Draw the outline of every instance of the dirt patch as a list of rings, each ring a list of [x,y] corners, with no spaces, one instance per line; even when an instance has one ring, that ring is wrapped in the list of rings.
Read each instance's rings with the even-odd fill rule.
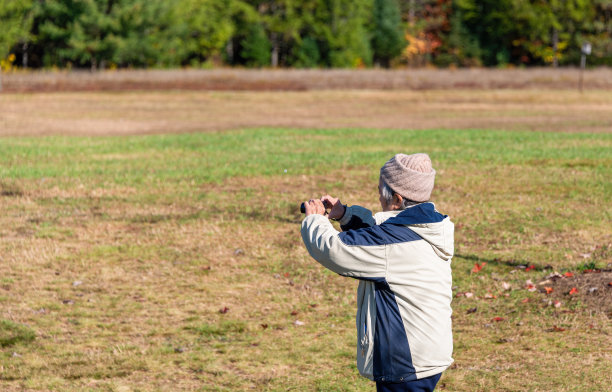
[[[555,305],[560,305],[564,303],[570,304],[579,302],[591,310],[604,313],[610,318],[612,318],[612,270],[586,270],[582,272],[549,275],[545,280],[541,281],[538,285],[540,292],[546,294]]]

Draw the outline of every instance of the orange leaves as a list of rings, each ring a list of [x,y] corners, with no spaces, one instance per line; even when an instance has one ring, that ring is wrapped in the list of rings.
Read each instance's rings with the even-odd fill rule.
[[[544,287],[545,293],[548,294],[552,293],[553,292],[553,288],[551,287]]]
[[[525,270],[527,272],[536,268],[535,267],[534,265],[530,265],[526,267]]]
[[[570,295],[574,295],[574,294],[578,293],[578,291],[576,287],[572,287],[572,289],[570,290],[568,294]]]
[[[496,316],[498,317],[494,317],[491,321],[499,322],[504,321],[504,318],[502,317]]]
[[[484,262],[480,263],[482,264],[476,263],[475,262],[473,269],[472,268],[472,273],[477,273],[481,271],[483,267],[488,263]]]
[[[575,275],[571,272],[566,272],[563,276],[567,278],[573,277]]]

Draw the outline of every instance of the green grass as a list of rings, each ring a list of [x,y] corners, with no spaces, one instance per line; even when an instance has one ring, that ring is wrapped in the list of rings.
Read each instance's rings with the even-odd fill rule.
[[[13,346],[17,344],[27,344],[35,339],[35,334],[33,330],[27,326],[18,324],[8,320],[0,320],[0,347],[4,348]]]
[[[609,384],[610,318],[584,306],[580,301],[567,299],[559,309],[549,305],[542,294],[525,290],[526,279],[536,282],[552,272],[606,268],[610,264],[612,177],[612,134],[505,132],[485,130],[429,131],[262,129],[213,133],[116,137],[0,138],[0,302],[4,311],[0,334],[7,337],[0,356],[0,381],[6,391],[156,390],[278,390],[372,391],[372,384],[357,374],[354,356],[355,281],[327,272],[308,256],[299,237],[299,202],[326,193],[378,210],[377,179],[379,167],[396,152],[428,152],[438,173],[433,198],[439,211],[450,215],[456,226],[453,278],[456,293],[471,292],[474,297],[457,296],[453,302],[456,364],[444,374],[439,390],[463,391],[486,390],[605,390]],[[477,275],[470,272],[475,262],[488,264]],[[523,263],[536,266],[531,272],[516,268]],[[570,385],[566,380],[579,372],[581,378]]]
[[[138,136],[106,138],[60,137],[5,139],[0,140],[0,177],[5,178],[67,178],[83,181],[94,179],[98,181],[122,184],[136,184],[165,180],[177,181],[186,180],[217,182],[236,176],[283,175],[314,174],[331,170],[376,166],[398,151],[427,151],[438,164],[445,165],[470,162],[482,165],[524,165],[552,168],[594,169],[598,173],[605,173],[611,162],[612,135],[608,134],[576,134],[471,130],[453,131],[342,130],[281,130],[259,129],[232,132],[172,135]],[[14,192],[19,190],[3,185],[5,192]]]

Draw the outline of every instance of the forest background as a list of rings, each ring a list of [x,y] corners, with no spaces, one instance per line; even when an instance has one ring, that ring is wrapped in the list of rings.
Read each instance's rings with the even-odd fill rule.
[[[93,70],[121,68],[153,68],[237,66],[252,67],[340,68],[421,66],[432,65],[442,67],[579,65],[582,45],[587,42],[593,46],[588,65],[612,65],[612,0],[273,0],[0,0],[0,60],[5,71],[17,68],[89,68]]]

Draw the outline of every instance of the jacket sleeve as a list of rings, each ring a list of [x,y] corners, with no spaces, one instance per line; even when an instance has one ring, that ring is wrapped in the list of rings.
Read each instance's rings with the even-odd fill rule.
[[[314,214],[305,218],[302,223],[301,234],[306,247],[310,255],[323,266],[341,275],[361,279],[369,279],[384,278],[386,273],[386,266],[385,245],[364,246],[344,244],[338,232],[325,216]]]
[[[339,221],[342,231],[353,230],[372,226],[376,224],[375,220],[371,211],[365,208],[360,206],[355,205],[346,207],[345,213]]]

